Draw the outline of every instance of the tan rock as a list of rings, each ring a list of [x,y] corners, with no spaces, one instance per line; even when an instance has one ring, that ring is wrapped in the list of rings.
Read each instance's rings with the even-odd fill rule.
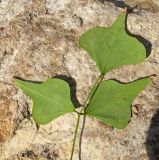
[[[125,0],[125,3],[129,5],[134,6],[138,5],[140,8],[145,9],[149,11],[155,12],[153,13],[159,12],[159,1],[157,0]]]
[[[15,112],[16,114],[17,108],[18,110],[17,102],[12,99],[12,97],[15,93],[15,87],[14,89],[11,85],[3,84],[5,83],[0,83],[0,89],[1,87],[0,94],[0,126],[0,143],[7,141],[13,136],[13,132],[14,132],[17,126],[15,122],[17,118]]]
[[[69,160],[76,119],[76,114],[67,114],[59,118],[47,125],[42,126],[38,129],[31,117],[32,101],[19,90],[15,86],[13,77],[15,76],[34,81],[43,81],[54,76],[59,75],[71,76],[76,81],[77,86],[70,80],[72,87],[76,87],[78,100],[82,104],[88,94],[92,85],[97,77],[99,76],[99,72],[93,61],[85,51],[79,48],[78,41],[80,35],[89,29],[95,26],[110,26],[117,17],[121,9],[114,6],[113,3],[102,3],[96,0],[81,0],[77,1],[71,0],[61,0],[57,1],[53,0],[25,0],[21,1],[15,0],[3,0],[0,3],[0,28],[0,66],[0,99],[0,135],[2,143],[0,154],[0,159],[41,159],[46,159]],[[105,78],[114,78],[126,82],[134,80],[140,77],[148,76],[154,74],[158,75],[153,80],[153,84],[146,88],[133,103],[134,107],[134,112],[131,120],[127,128],[123,130],[114,129],[92,118],[87,118],[82,143],[82,159],[87,160],[111,160],[126,159],[135,160],[148,158],[146,146],[153,150],[150,144],[154,143],[153,148],[158,150],[157,135],[151,136],[155,139],[150,139],[150,133],[156,133],[157,127],[151,125],[151,120],[158,108],[159,96],[159,82],[158,78],[159,64],[159,17],[157,12],[153,13],[143,9],[139,14],[130,14],[128,17],[128,28],[131,33],[140,35],[152,43],[152,51],[150,56],[144,63],[137,65],[125,66],[108,73]],[[78,146],[77,144],[74,159],[78,159]],[[151,155],[157,156],[152,150]],[[134,1],[133,5],[141,3]],[[149,47],[148,43],[144,44]],[[158,124],[158,120],[154,123]],[[152,1],[157,4],[157,1]],[[80,127],[82,122],[81,118]]]

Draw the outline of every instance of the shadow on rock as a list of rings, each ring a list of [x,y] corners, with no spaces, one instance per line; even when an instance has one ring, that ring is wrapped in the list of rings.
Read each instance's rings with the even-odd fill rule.
[[[143,44],[146,50],[146,57],[149,57],[150,53],[151,55],[152,46],[151,42],[146,39],[143,37],[142,36],[133,34],[129,32],[127,25],[127,19],[129,12],[128,10],[125,22],[125,29],[128,35],[129,35],[136,38],[139,42]]]
[[[146,146],[149,159],[150,160],[159,160],[159,109],[153,117],[151,121],[151,124],[148,131],[146,142]]]
[[[115,5],[116,6],[121,8],[125,8],[125,7],[129,8],[129,6],[125,4],[125,2],[121,0],[98,0],[103,3],[105,2],[105,1],[114,3]]]

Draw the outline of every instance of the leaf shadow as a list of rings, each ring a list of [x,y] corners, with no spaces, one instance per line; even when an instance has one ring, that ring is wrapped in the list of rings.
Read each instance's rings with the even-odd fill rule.
[[[127,4],[124,4],[126,3],[122,0],[98,0],[103,3],[106,1],[109,2],[114,3],[116,7],[125,8],[125,7],[130,8]]]
[[[153,79],[151,78],[158,76],[156,74],[153,74],[145,76],[138,78],[137,78],[133,80],[124,82],[114,78],[108,79],[111,80],[115,81],[121,84],[127,84],[131,83],[144,79],[148,78]]]
[[[82,105],[81,104],[78,99],[76,94],[77,92],[77,85],[75,79],[71,77],[65,76],[67,75],[58,75],[51,77],[53,78],[57,78],[63,80],[68,83],[70,87],[70,91],[71,97],[72,102],[76,108],[78,108]]]
[[[17,76],[12,77],[15,79],[21,80],[27,82],[28,82],[39,84],[43,82],[37,81],[27,80]]]
[[[136,35],[131,33],[130,32],[128,29],[127,22],[128,14],[133,12],[131,11],[133,10],[128,9],[126,14],[125,25],[125,29],[128,35],[129,35],[135,38],[141,43],[143,44],[146,50],[146,57],[148,58],[150,56],[152,48],[152,46],[151,42],[140,35]]]
[[[77,89],[77,85],[75,79],[71,77],[69,77],[65,75],[57,75],[52,77],[53,78],[57,78],[63,80],[69,84],[70,88],[71,100],[73,104],[76,108],[79,108],[81,105],[78,99],[77,98],[76,94],[77,92],[76,93]],[[38,84],[43,83],[39,81],[26,80],[20,77],[16,77],[17,76],[13,77],[13,78],[28,82],[30,82]]]
[[[156,112],[151,120],[151,123],[148,130],[146,141],[146,146],[147,152],[149,159],[150,160],[158,160],[159,158],[159,110],[158,108],[157,112]]]
[[[126,4],[124,0],[97,0],[100,1],[102,3],[107,2],[109,2],[113,3],[116,7],[123,8],[124,10],[126,7],[129,12],[130,13],[138,13],[137,10],[139,10],[138,5],[131,6],[127,4]]]

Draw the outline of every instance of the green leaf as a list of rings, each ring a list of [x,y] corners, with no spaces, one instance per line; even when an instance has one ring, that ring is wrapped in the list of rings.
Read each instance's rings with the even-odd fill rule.
[[[16,85],[21,88],[24,92],[26,94],[33,100],[33,118],[37,124],[46,124],[50,122],[56,118],[64,114],[75,111],[74,110],[74,107],[71,101],[70,94],[70,90],[69,86],[64,80],[56,79],[50,79],[46,81],[46,82],[38,84],[24,81],[20,80],[16,80]]]
[[[93,116],[109,125],[113,126],[113,127],[121,129],[126,127],[131,116],[131,105],[134,99],[150,82],[150,78],[146,78],[144,79],[139,80],[129,83],[125,84],[117,82],[118,81],[110,80],[101,82],[88,107],[86,110],[86,114],[90,116]]]
[[[83,34],[80,39],[80,46],[87,51],[96,63],[101,73],[104,74],[109,71],[122,65],[135,64],[142,62],[146,57],[146,50],[144,46],[137,39],[133,37],[128,35],[125,29],[125,19],[126,15],[125,13],[121,13],[117,20],[115,22],[110,28],[102,27],[98,27],[91,29]]]

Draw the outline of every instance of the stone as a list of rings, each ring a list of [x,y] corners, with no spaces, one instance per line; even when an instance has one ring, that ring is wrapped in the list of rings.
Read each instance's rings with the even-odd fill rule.
[[[16,126],[15,125],[16,123],[14,122],[16,117],[15,116],[17,115],[13,114],[17,111],[17,106],[18,108],[16,101],[12,100],[12,97],[15,93],[15,88],[12,87],[12,86],[2,83],[0,83],[0,89],[1,87],[0,96],[1,96],[0,103],[0,125],[0,143],[4,143],[2,142],[9,140],[13,134],[14,131]]]
[[[154,12],[159,12],[159,1],[157,0],[125,0],[124,2],[129,5],[132,6],[136,6],[137,4],[140,8],[156,13]]]
[[[84,101],[96,79],[100,74],[94,62],[86,52],[80,48],[78,43],[80,35],[89,29],[96,26],[104,26],[109,27],[115,20],[122,9],[107,1],[103,2],[98,0],[81,0],[77,1],[71,0],[13,0],[1,0],[0,6],[0,89],[0,159],[28,159],[46,159],[69,160],[70,156],[73,137],[77,116],[73,113],[62,116],[47,125],[37,126],[31,117],[32,103],[31,99],[15,86],[15,78],[19,77],[28,80],[41,82],[53,77],[58,76],[68,80],[74,92],[75,104],[79,107]],[[98,159],[102,160],[135,159],[146,159],[159,156],[155,152],[158,148],[157,140],[159,135],[152,136],[158,128],[159,119],[153,118],[158,109],[159,85],[158,73],[159,69],[159,18],[157,9],[151,7],[154,2],[156,8],[159,2],[155,1],[131,1],[125,0],[125,3],[132,6],[136,5],[140,5],[142,9],[135,13],[128,15],[128,30],[133,34],[143,36],[142,41],[147,48],[150,55],[142,64],[134,65],[124,66],[114,70],[105,75],[105,79],[116,79],[123,82],[128,82],[138,79],[139,77],[152,76],[152,83],[137,97],[133,103],[133,109],[131,121],[126,129],[122,130],[118,130],[104,124],[93,118],[87,117],[83,136],[81,154],[82,159],[87,160],[93,160]],[[79,149],[77,141],[74,159],[78,159],[78,153]],[[80,124],[80,129],[82,125],[82,118]],[[151,144],[154,144],[153,148]]]
[[[159,1],[157,0],[97,0],[103,3],[113,2],[117,7],[121,7],[122,8],[127,7],[133,9],[130,11],[136,12],[138,10],[143,9],[141,10],[146,10],[154,13],[158,13],[159,11]]]

